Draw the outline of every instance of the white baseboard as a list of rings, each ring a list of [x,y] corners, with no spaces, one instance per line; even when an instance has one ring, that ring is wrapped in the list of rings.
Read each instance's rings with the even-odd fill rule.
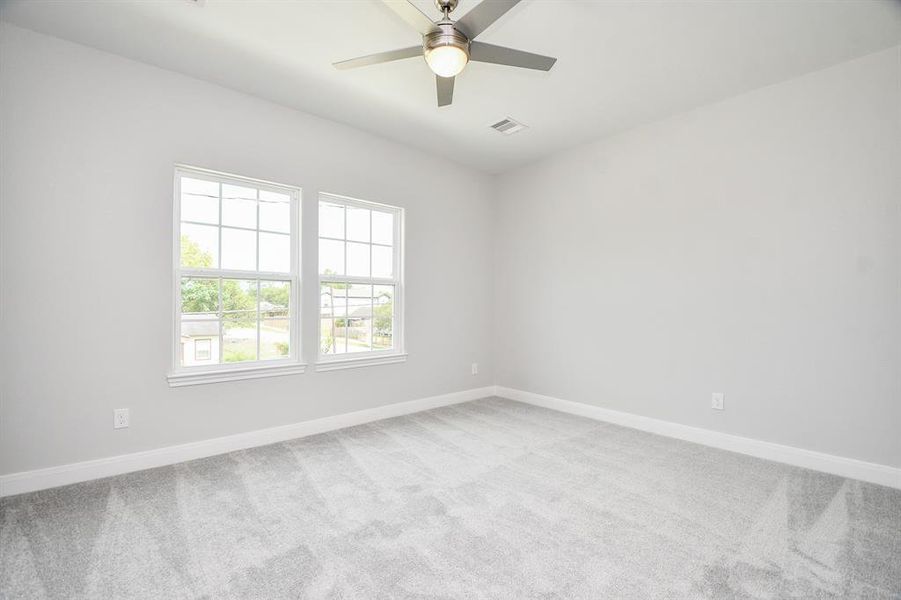
[[[404,402],[287,425],[146,451],[0,476],[0,497],[18,494],[111,476],[127,473],[284,441],[393,417],[473,400],[494,395],[495,386],[489,386]]]
[[[901,469],[694,427],[500,386],[489,386],[404,402],[287,425],[146,451],[0,476],[0,497],[23,493],[132,472],[279,442],[495,395],[514,400],[670,437],[796,466],[901,489]]]
[[[657,434],[756,457],[895,488],[901,489],[901,469],[879,464],[862,461],[714,431],[675,423],[586,404],[499,386],[496,389],[496,395],[509,399],[628,427]]]

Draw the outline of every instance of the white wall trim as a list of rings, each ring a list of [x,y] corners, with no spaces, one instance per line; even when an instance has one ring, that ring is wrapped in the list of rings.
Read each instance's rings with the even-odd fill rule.
[[[178,387],[270,377],[300,374],[305,372],[306,363],[297,363],[291,362],[287,364],[264,365],[258,364],[250,367],[223,369],[174,373],[167,374],[167,380],[170,387]]]
[[[316,364],[315,368],[317,372],[324,372],[336,370],[348,369],[405,362],[407,357],[407,353],[393,353],[389,354],[372,356],[345,357],[334,359],[326,359],[320,356],[320,361]]]
[[[375,421],[496,395],[513,400],[717,448],[886,486],[901,489],[901,469],[690,426],[500,386],[488,386],[413,400],[281,426],[146,451],[0,476],[0,497],[23,493],[132,472],[279,442]]]
[[[495,386],[489,386],[403,402],[286,425],[157,449],[0,476],[0,497],[13,495],[142,470],[279,442],[435,408],[474,400],[494,395]]]
[[[529,392],[498,386],[496,390],[496,395],[509,399],[674,438],[796,466],[895,488],[901,489],[901,468],[897,468],[754,439],[676,423]]]

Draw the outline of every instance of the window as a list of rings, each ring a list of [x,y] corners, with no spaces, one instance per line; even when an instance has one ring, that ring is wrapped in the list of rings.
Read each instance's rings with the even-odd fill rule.
[[[322,193],[319,200],[320,359],[317,371],[398,361],[404,360],[402,328],[403,324],[402,245],[403,211],[399,208]]]
[[[299,189],[246,178],[179,166],[176,170],[175,193],[175,364],[169,379],[171,386],[300,372],[298,301],[299,293]]]
[[[211,359],[211,338],[202,339],[204,338],[198,338],[194,340],[194,347],[195,361],[199,362],[202,361],[207,361]]]

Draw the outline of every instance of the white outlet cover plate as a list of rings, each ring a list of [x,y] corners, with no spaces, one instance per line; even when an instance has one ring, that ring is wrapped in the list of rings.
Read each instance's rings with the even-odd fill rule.
[[[724,410],[724,401],[725,393],[712,393],[712,403],[711,405],[713,409],[720,410]]]
[[[129,409],[114,409],[114,429],[127,428],[129,425]]]

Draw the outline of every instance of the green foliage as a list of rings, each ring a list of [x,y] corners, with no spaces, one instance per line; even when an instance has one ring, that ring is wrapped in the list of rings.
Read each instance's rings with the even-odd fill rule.
[[[211,313],[219,315],[226,330],[237,328],[242,329],[255,329],[257,325],[257,282],[253,280],[206,278],[184,278],[181,283],[182,309],[184,313]],[[201,250],[197,244],[186,236],[181,236],[182,265],[191,268],[208,268],[213,266],[212,255]],[[256,360],[256,342],[239,339],[227,341],[223,349],[223,361],[227,363],[243,362]],[[290,303],[290,284],[286,282],[261,282],[259,288],[260,299],[278,307],[288,308]],[[279,355],[287,356],[289,352],[289,342],[274,342]],[[277,316],[284,316],[284,311],[279,309],[271,313]],[[220,308],[220,289],[221,293],[221,313]]]
[[[210,312],[217,312],[219,308],[219,296],[218,281],[209,279],[183,279],[181,284],[182,304],[182,310],[187,313]],[[204,268],[212,266],[212,255],[201,250],[197,243],[182,234],[181,239],[181,260],[183,266],[194,268]]]
[[[219,296],[218,281],[213,279],[183,279],[181,284],[182,304],[182,310],[186,313],[211,312],[217,312],[219,304]]]
[[[186,313],[209,312],[215,313],[219,311],[219,282],[215,279],[183,279],[181,284],[182,302],[182,310]],[[222,280],[222,308],[226,311],[236,311],[241,310],[256,311],[256,300],[255,285],[247,286],[236,280]],[[256,319],[255,312],[250,315],[252,319]]]
[[[281,283],[272,283],[262,282],[260,289],[260,299],[275,306],[288,308],[290,299],[290,285]]]
[[[181,243],[181,263],[183,267],[196,268],[210,268],[213,264],[213,260],[211,255],[200,248],[198,244],[185,235],[181,235],[180,241]]]
[[[328,354],[331,350],[334,344],[334,337],[332,334],[331,330],[326,330],[322,332],[320,346],[320,350],[322,354]]]
[[[249,328],[256,329],[256,312],[240,313],[233,313],[224,315],[223,322],[226,329],[231,328],[240,328],[244,329]]]
[[[226,349],[223,354],[224,362],[242,362],[255,360],[256,358],[254,353],[240,350],[230,350]]]
[[[348,289],[349,285],[346,283],[330,282],[328,283],[322,283],[322,289],[323,287],[322,293],[324,293],[326,288],[339,289]],[[322,275],[335,275],[336,273],[331,269],[325,269]]]
[[[219,282],[215,279],[183,279],[181,286],[183,312],[189,313],[204,312],[219,312]],[[256,311],[256,282],[246,282],[224,279],[222,283],[222,310],[227,311],[247,310]],[[182,264],[187,267],[196,268],[208,268],[212,266],[212,258],[210,254],[201,250],[197,243],[182,235],[181,241]]]
[[[393,303],[387,303],[378,305],[374,307],[373,324],[374,335],[384,337],[389,337],[392,332],[393,308]]]
[[[234,280],[224,279],[222,282],[222,305],[224,311],[251,310],[256,310],[256,287],[255,282],[246,282],[250,285]]]

